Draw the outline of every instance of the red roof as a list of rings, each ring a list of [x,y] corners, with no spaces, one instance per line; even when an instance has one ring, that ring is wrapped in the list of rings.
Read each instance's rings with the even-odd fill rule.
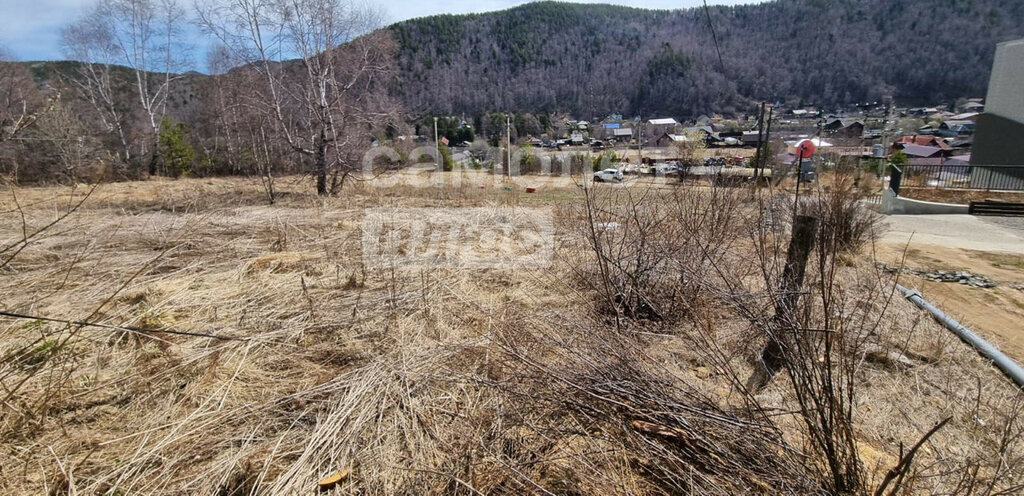
[[[911,144],[921,146],[931,146],[940,148],[944,150],[951,150],[952,148],[945,140],[937,136],[931,135],[908,135],[900,137],[897,141],[897,143],[906,144]]]

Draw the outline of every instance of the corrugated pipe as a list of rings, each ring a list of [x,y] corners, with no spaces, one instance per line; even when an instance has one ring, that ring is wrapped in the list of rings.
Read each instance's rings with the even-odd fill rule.
[[[954,333],[962,340],[974,347],[981,355],[990,360],[1019,386],[1024,388],[1024,369],[1016,362],[1004,354],[991,344],[948,316],[924,299],[919,291],[909,289],[897,284],[896,287],[911,301],[921,308],[931,313],[933,317]]]

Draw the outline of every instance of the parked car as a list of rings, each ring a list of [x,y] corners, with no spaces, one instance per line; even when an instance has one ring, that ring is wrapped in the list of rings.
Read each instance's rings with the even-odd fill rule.
[[[632,175],[637,175],[643,172],[640,166],[630,164],[623,167],[623,174]]]
[[[661,176],[678,174],[680,169],[678,164],[674,162],[663,163],[657,164],[654,170],[654,174]]]
[[[624,177],[623,173],[617,169],[611,168],[596,172],[595,171],[594,178],[595,182],[621,182]]]

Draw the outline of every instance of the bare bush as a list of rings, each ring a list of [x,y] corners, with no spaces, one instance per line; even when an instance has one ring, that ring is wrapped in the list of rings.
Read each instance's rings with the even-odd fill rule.
[[[744,231],[745,217],[739,208],[740,196],[734,189],[713,188],[709,190],[679,189],[669,192],[650,190],[635,192],[629,189],[609,190],[586,189],[580,220],[584,230],[582,235],[595,259],[596,267],[579,269],[582,282],[601,295],[600,307],[617,318],[644,321],[676,321],[700,303],[700,288],[715,276],[713,268],[724,263],[729,252]]]
[[[875,241],[882,234],[881,217],[878,213],[868,208],[863,204],[864,194],[855,185],[855,176],[849,173],[836,173],[831,186],[814,194],[811,198],[803,200],[800,205],[800,211],[818,216],[821,220],[819,224],[818,243],[820,250],[828,252],[849,253],[857,253]]]

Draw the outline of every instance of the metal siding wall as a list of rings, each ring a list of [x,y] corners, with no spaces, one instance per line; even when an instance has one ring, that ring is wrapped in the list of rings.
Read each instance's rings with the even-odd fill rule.
[[[1024,122],[1024,66],[1024,40],[1016,40],[998,45],[995,56],[985,107],[986,113],[991,113],[1020,122]]]

